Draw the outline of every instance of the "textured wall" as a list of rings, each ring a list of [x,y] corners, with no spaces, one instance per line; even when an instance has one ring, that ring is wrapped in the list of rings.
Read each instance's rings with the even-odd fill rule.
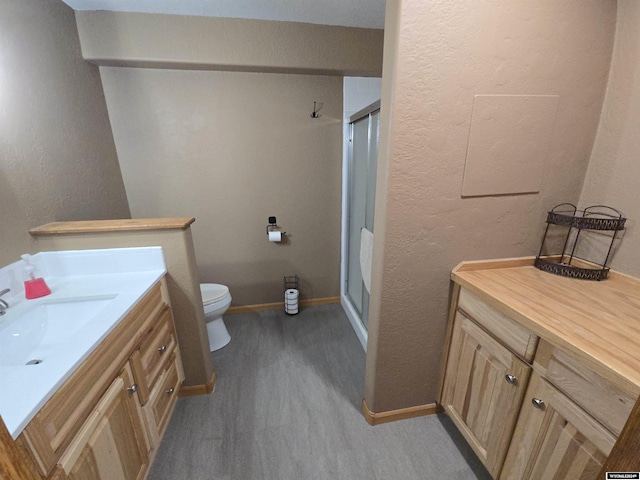
[[[219,70],[326,74],[331,75],[380,76],[382,65],[383,30],[272,21],[117,12],[85,12],[76,13],[84,58],[100,65]]]
[[[194,216],[193,234],[201,281],[227,284],[230,288],[235,306],[283,301],[282,276],[296,274],[301,277],[301,295],[307,298],[339,296],[342,79],[338,77],[273,74],[188,71],[101,67],[105,93],[132,214],[138,218],[164,216]],[[276,215],[279,224],[287,233],[287,241],[282,244],[268,243],[265,229],[269,215]],[[309,118],[315,101],[324,103],[318,119]]]
[[[618,0],[618,21],[610,76],[600,124],[580,200],[581,207],[598,204],[609,205],[622,211],[628,219],[625,233],[619,248],[613,258],[612,267],[626,273],[640,277],[640,196],[640,39],[640,3],[635,0]]]
[[[0,4],[0,189],[0,265],[15,261],[21,253],[33,252],[34,244],[27,229],[52,221],[115,218],[129,218],[129,210],[112,136],[98,68],[82,60],[73,11],[58,0],[29,1],[17,0],[3,0]]]
[[[373,413],[435,402],[446,319],[450,270],[462,260],[529,255],[536,253],[544,227],[545,212],[555,204],[578,199],[598,123],[611,55],[615,24],[616,4],[615,0],[561,1],[449,1],[388,0],[385,41],[379,165],[376,206],[373,277],[365,394],[368,407]],[[470,198],[460,198],[473,100],[476,94],[560,95],[560,101],[539,194]]]

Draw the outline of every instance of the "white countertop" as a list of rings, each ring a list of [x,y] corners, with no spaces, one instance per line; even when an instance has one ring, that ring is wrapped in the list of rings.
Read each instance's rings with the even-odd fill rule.
[[[5,315],[0,317],[0,335],[10,331],[12,323],[26,311],[43,303],[88,298],[109,298],[108,304],[94,315],[89,323],[70,335],[71,342],[65,342],[64,353],[55,352],[36,365],[0,366],[0,415],[13,438],[17,438],[24,428],[46,402],[83,361],[129,312],[134,306],[167,271],[161,247],[146,247],[140,248],[74,251],[70,252],[45,252],[33,256],[34,263],[52,291],[51,295],[33,300],[26,300],[20,286],[22,275],[17,273],[22,267],[21,261],[0,269],[0,289],[5,288],[7,282],[13,285],[11,295],[2,297],[11,304]]]

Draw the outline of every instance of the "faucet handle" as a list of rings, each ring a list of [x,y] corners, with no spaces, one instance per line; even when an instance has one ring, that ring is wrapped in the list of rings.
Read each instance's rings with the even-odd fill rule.
[[[0,315],[4,315],[6,313],[6,309],[9,308],[9,304],[5,301],[0,298]],[[1,291],[0,292],[0,297],[5,294],[9,292],[10,290],[11,289],[7,288]]]

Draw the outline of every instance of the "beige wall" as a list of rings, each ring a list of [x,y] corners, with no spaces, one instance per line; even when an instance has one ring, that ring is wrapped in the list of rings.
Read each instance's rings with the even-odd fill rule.
[[[133,217],[194,216],[193,234],[201,281],[227,284],[230,288],[235,306],[283,301],[282,276],[297,274],[301,277],[301,295],[307,298],[339,296],[342,81],[340,77],[270,74],[165,70],[100,67],[116,144]],[[276,215],[279,224],[287,233],[287,241],[282,244],[268,243],[265,229],[269,215]],[[318,119],[309,118],[315,100],[324,104]]]
[[[580,207],[598,204],[609,205],[621,211],[628,219],[624,236],[613,258],[612,267],[635,276],[640,276],[640,229],[638,225],[640,218],[640,33],[640,3],[635,0],[619,0],[618,8],[616,36],[609,80],[599,128],[580,199]]]
[[[614,0],[565,1],[545,0],[426,2],[419,0],[388,0],[381,116],[381,136],[376,207],[373,274],[365,394],[368,406],[374,413],[435,402],[446,319],[450,270],[461,260],[536,254],[544,228],[545,212],[558,203],[578,200],[597,126],[608,74],[615,26],[616,4]],[[559,105],[539,194],[460,198],[474,94],[560,95]]]
[[[28,1],[4,0],[0,4],[0,165],[0,266],[16,260],[21,253],[34,252],[35,245],[27,229],[55,220],[129,218],[129,210],[110,127],[98,69],[82,59],[73,11],[59,0]]]
[[[299,73],[310,73],[330,75],[380,76],[382,65],[383,30],[355,28],[288,22],[119,12],[84,12],[76,13],[84,58],[99,65],[189,69]]]

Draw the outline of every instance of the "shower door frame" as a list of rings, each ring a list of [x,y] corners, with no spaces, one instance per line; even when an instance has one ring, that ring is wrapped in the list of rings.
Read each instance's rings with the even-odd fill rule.
[[[367,148],[370,153],[372,135],[377,132],[372,132],[370,115],[380,111],[380,99],[351,116],[349,120],[349,135],[348,154],[343,164],[342,201],[342,213],[341,266],[341,303],[360,342],[366,352],[367,348],[368,332],[362,321],[359,313],[349,297],[347,293],[349,246],[350,222],[349,214],[352,201],[351,198],[353,180],[352,175],[353,134],[354,124],[364,118],[369,117]],[[378,120],[378,130],[379,128],[379,118]]]

